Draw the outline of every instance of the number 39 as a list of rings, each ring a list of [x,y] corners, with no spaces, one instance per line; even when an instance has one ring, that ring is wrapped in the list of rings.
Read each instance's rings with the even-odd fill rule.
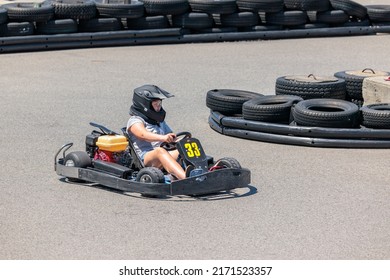
[[[186,148],[187,153],[188,157],[195,157],[193,156],[199,157],[201,154],[199,149],[197,143],[193,142],[191,143],[185,143],[184,147]]]

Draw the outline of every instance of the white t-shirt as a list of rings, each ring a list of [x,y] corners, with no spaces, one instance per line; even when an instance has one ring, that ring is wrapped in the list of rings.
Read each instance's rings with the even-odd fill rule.
[[[167,125],[165,121],[161,122],[159,125],[155,125],[148,123],[142,118],[138,116],[131,116],[127,123],[127,130],[128,134],[136,152],[142,160],[144,156],[147,152],[151,151],[156,148],[159,147],[162,142],[158,141],[152,142],[141,140],[136,137],[130,132],[129,133],[129,128],[133,125],[137,123],[143,123],[147,131],[162,135],[172,132],[171,128]]]

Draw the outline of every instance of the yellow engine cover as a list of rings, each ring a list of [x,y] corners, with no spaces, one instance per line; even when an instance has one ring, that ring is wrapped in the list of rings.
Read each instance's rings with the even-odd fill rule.
[[[127,148],[128,144],[128,142],[125,136],[119,135],[104,135],[99,137],[98,136],[98,141],[96,143],[100,150],[114,152],[119,152],[123,151]]]

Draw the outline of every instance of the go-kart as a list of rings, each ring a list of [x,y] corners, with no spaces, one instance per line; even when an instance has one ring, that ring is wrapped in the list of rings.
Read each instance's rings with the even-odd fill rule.
[[[250,183],[250,170],[241,167],[240,163],[234,158],[222,158],[216,161],[211,157],[206,155],[199,140],[195,138],[189,132],[178,133],[174,143],[162,143],[161,147],[168,150],[179,149],[179,162],[183,168],[191,170],[189,177],[181,180],[176,180],[164,170],[153,167],[146,167],[135,151],[125,127],[122,130],[122,134],[117,133],[101,125],[94,123],[89,124],[98,129],[86,136],[86,151],[79,151],[67,152],[74,143],[68,143],[62,146],[55,155],[55,170],[58,175],[66,178],[68,182],[83,183],[94,183],[125,192],[142,194],[148,196],[204,195],[227,191],[237,188],[246,188]],[[58,157],[62,151],[62,157]]]

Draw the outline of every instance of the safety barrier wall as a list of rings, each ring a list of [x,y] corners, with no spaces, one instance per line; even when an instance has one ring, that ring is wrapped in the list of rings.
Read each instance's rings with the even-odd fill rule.
[[[62,34],[50,35],[38,35],[7,37],[0,38],[0,53],[5,53],[29,51],[36,51],[78,48],[104,47],[161,44],[197,43],[208,42],[235,41],[246,40],[261,40],[282,39],[303,38],[326,37],[374,35],[380,33],[390,33],[390,26],[353,26],[351,27],[340,27],[286,30],[253,31],[247,32],[237,32],[194,34],[185,34],[181,28],[173,28],[142,30],[129,30],[102,32]]]

